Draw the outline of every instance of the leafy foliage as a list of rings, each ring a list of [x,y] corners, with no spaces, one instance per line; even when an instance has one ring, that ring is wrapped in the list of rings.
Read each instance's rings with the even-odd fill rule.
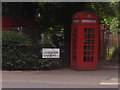
[[[40,69],[45,70],[49,70],[57,68],[60,68],[61,66],[61,60],[59,59],[42,59],[39,61],[40,65]]]
[[[19,2],[13,3],[5,2],[2,4],[3,8],[2,12],[3,14],[3,16],[22,17],[23,18],[33,19],[39,21],[40,21],[43,26],[44,31],[50,31],[49,28],[53,28],[53,31],[58,29],[58,26],[60,30],[62,29],[66,29],[66,24],[68,28],[69,27],[68,24],[71,24],[71,17],[75,12],[80,11],[91,11],[95,13],[99,16],[100,20],[100,23],[110,27],[111,32],[116,33],[117,33],[119,29],[120,32],[120,29],[117,27],[120,27],[120,20],[119,22],[120,16],[120,11],[119,13],[120,6],[120,2],[116,2],[110,1],[112,2],[76,2],[41,2]],[[52,33],[54,32],[49,32]],[[60,26],[62,27],[59,27]]]
[[[112,59],[115,61],[118,61],[120,64],[120,58],[119,60],[120,56],[120,46],[118,47],[114,50],[114,51],[112,55]]]
[[[49,59],[42,59],[41,57],[41,53],[35,54],[31,52],[30,52],[29,48],[30,49],[32,45],[32,41],[30,40],[28,36],[17,33],[19,32],[9,31],[4,31],[2,35],[3,35],[2,38],[3,41],[2,46],[2,69],[5,70],[31,70],[48,69],[54,69],[59,67],[60,65],[61,64],[59,59],[55,60]],[[42,45],[47,46],[45,47],[52,45],[48,42],[50,41],[45,41],[47,42],[43,42]]]
[[[100,20],[100,24],[102,24],[106,26],[107,27],[109,27],[110,32],[114,33],[112,34],[117,34],[120,30],[119,26],[120,24],[119,17],[120,19],[120,14],[119,10],[120,6],[119,8],[120,4],[119,2],[100,2],[102,3],[98,2],[93,2],[88,5],[88,6],[93,12],[97,13],[98,17],[99,15]]]
[[[49,34],[51,36],[57,33],[63,34],[64,33],[65,35],[64,40],[66,44],[67,45],[71,45],[69,44],[70,42],[71,18],[74,13],[80,11],[90,11],[97,14],[99,17],[100,24],[102,24],[106,26],[113,34],[118,34],[116,33],[120,32],[120,11],[119,13],[120,7],[120,2],[47,2],[25,3],[21,2],[13,3],[4,2],[3,5],[3,16],[6,16],[19,17],[33,19],[37,21],[40,21],[42,25],[42,32],[45,33]],[[48,40],[43,41],[45,42],[41,42],[41,46],[42,45],[46,47],[50,46],[53,47],[53,44]],[[68,46],[64,48],[69,48]],[[66,52],[68,52],[67,50]]]
[[[56,28],[53,26],[59,25],[63,25],[65,29],[65,25],[68,25],[64,23],[72,22],[71,21],[70,22],[71,18],[71,17],[75,12],[80,11],[91,11],[95,13],[99,16],[100,20],[100,23],[105,25],[107,28],[109,25],[111,32],[116,33],[118,32],[118,29],[120,31],[118,27],[120,24],[119,18],[120,18],[119,10],[120,6],[119,8],[120,3],[118,2],[93,2],[87,3],[87,2],[85,3],[81,2],[77,3],[73,2],[64,3],[60,2],[61,3],[57,2],[53,3],[47,2],[41,2],[43,3],[39,3],[38,9],[39,7],[38,11],[41,15],[42,16],[36,19],[39,20],[43,23],[44,28],[50,28],[48,27]],[[45,21],[47,22],[44,22]]]
[[[30,38],[24,35],[20,35],[18,32],[10,31],[4,31],[2,35],[3,35],[2,38],[3,42],[2,40],[2,52],[3,50],[2,55],[3,60],[2,63],[3,69],[12,70],[22,70],[26,69],[28,70],[32,69],[36,69],[36,63],[38,62],[35,62],[36,61],[36,57],[38,56],[33,55],[28,52],[27,51],[29,46],[30,48],[32,41],[29,39]],[[33,61],[34,59],[34,62]]]
[[[40,69],[45,70],[49,70],[57,68],[60,68],[62,63],[60,58],[56,59],[52,58],[42,58],[42,48],[56,48],[55,42],[54,44],[53,41],[51,37],[47,34],[43,34],[43,36],[39,42],[38,41],[40,48],[41,46],[40,50],[41,48],[41,55],[40,59],[41,57],[40,61],[39,59]]]
[[[47,38],[43,39],[42,39],[38,42],[40,47],[43,48],[45,48],[50,47],[48,48],[52,47],[56,47],[53,43],[51,39],[45,39]]]

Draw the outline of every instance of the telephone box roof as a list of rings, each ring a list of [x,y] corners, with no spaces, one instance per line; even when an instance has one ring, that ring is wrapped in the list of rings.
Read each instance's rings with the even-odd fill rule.
[[[98,16],[94,13],[87,11],[79,11],[81,12],[76,12],[72,17],[72,19],[78,19],[87,18],[91,18],[98,19]]]

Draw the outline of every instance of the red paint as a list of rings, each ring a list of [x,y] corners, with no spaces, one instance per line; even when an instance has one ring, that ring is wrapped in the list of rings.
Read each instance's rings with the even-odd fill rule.
[[[99,50],[99,55],[101,58],[105,56],[105,46],[104,48],[105,44],[105,38],[104,40],[105,31],[105,26],[104,25],[100,25],[100,33],[99,37],[100,35],[99,39],[100,37]]]
[[[18,29],[8,29],[10,28],[23,27],[29,28],[33,28],[37,29],[40,28],[40,23],[38,22],[26,19],[17,18],[9,17],[0,17],[1,20],[2,18],[2,27],[0,25],[0,29],[1,27],[3,32],[4,31],[15,31]]]
[[[98,45],[99,37],[99,31],[98,16],[96,14],[89,12],[78,12],[73,15],[72,19],[73,23],[72,21],[71,34],[71,67],[75,69],[84,70],[93,70],[97,69],[98,63],[98,50],[99,46],[98,48],[99,43]]]

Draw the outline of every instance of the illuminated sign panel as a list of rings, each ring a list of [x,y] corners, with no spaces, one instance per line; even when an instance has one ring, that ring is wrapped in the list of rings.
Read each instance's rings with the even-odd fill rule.
[[[82,23],[96,23],[96,20],[82,20]]]
[[[94,20],[82,20],[82,23],[96,23],[98,21]],[[78,19],[71,21],[74,23],[80,23],[80,20]]]

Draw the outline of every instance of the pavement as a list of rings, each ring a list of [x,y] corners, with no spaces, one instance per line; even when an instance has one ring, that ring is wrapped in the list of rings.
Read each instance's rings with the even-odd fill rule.
[[[77,71],[70,68],[66,68],[54,70],[38,71],[2,71],[2,88],[118,88],[119,84],[118,75],[118,66],[115,62],[115,64],[101,63],[100,65],[99,63],[99,68],[98,70],[90,71]]]

